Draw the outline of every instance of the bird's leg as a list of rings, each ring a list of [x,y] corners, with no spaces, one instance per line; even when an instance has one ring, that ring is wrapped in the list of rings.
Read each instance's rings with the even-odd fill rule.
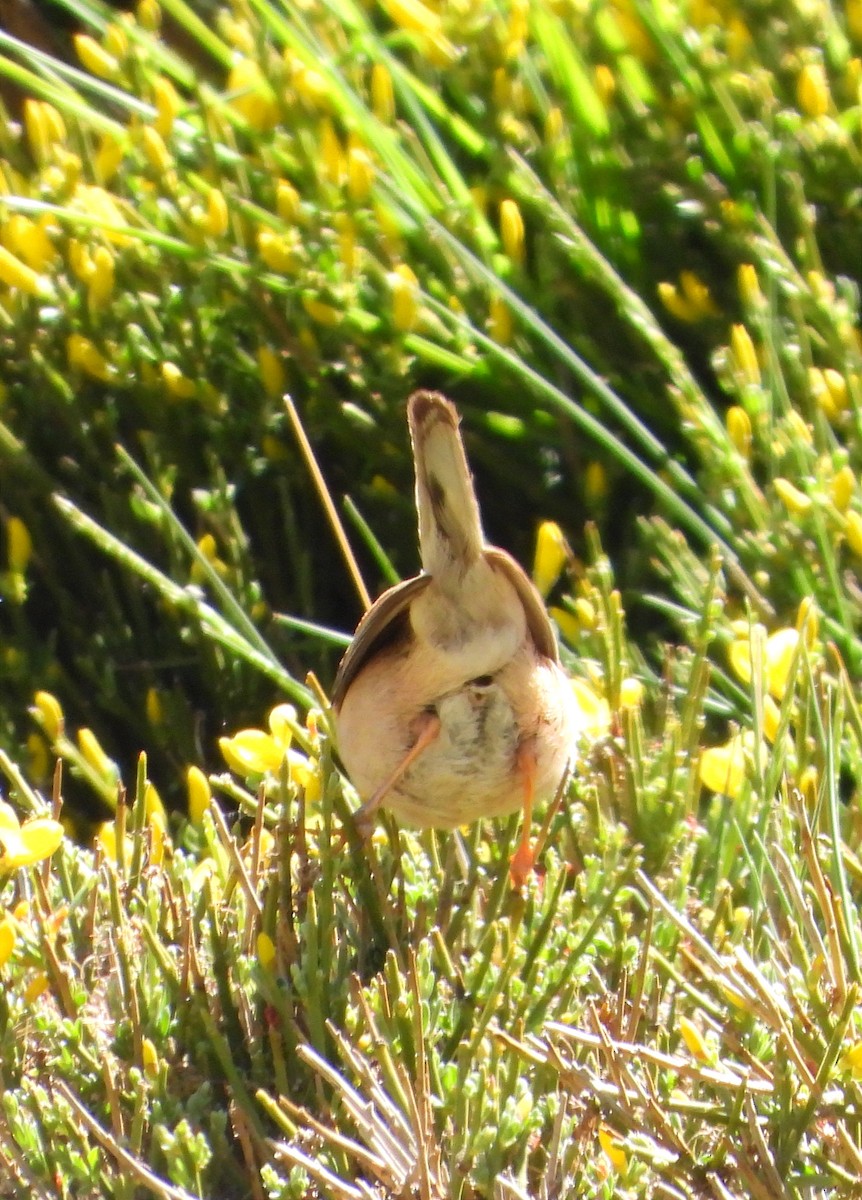
[[[516,756],[515,768],[522,780],[524,791],[522,828],[520,842],[510,862],[509,870],[510,878],[514,887],[519,888],[523,886],[535,866],[535,856],[531,843],[531,830],[536,768],[537,764],[534,742],[532,738],[520,744]]]
[[[378,809],[383,803],[387,795],[399,782],[411,766],[439,735],[441,727],[440,718],[434,710],[428,710],[421,713],[415,724],[417,732],[415,741],[390,775],[375,791],[371,797],[354,813],[354,821],[359,832],[366,839],[370,834],[374,817]]]

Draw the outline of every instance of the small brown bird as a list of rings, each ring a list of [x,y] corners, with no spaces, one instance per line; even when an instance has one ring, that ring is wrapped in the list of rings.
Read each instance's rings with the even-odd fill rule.
[[[523,836],[509,868],[514,883],[520,886],[533,867],[530,828],[534,794],[553,795],[566,770],[579,728],[578,710],[569,682],[560,665],[554,633],[540,596],[521,567],[504,551],[486,544],[455,407],[440,394],[420,390],[409,398],[407,412],[414,459],[422,573],[387,590],[364,615],[339,666],[332,694],[340,756],[364,803],[356,815],[365,829],[382,804],[411,826],[449,828],[524,808]]]

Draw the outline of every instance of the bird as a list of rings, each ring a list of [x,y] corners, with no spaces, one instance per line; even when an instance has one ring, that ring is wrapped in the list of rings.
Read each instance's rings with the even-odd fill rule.
[[[381,805],[410,827],[450,829],[523,810],[522,834],[509,866],[512,884],[522,887],[535,866],[530,827],[535,796],[554,796],[567,772],[579,731],[578,709],[569,680],[560,663],[554,630],[537,589],[512,555],[486,542],[455,406],[440,393],[420,389],[407,400],[407,418],[413,455],[421,572],[387,589],[363,615],[337,670],[331,696],[338,753],[363,804],[353,816],[366,836]]]

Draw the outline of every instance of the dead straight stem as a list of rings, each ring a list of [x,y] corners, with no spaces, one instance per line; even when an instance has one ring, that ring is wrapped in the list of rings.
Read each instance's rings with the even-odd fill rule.
[[[299,445],[350,574],[365,611],[371,607],[371,598],[362,578],[343,526],[322,473],[320,469],[293,400],[288,394],[283,399]]]

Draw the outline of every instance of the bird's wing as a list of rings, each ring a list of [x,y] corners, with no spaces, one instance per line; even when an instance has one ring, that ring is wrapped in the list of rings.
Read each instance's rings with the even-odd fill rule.
[[[343,700],[349,686],[371,655],[406,632],[407,609],[414,598],[423,592],[431,580],[431,575],[423,574],[404,581],[390,588],[379,597],[361,619],[353,638],[339,665],[331,694],[333,706],[337,708]]]
[[[495,569],[503,573],[515,589],[523,605],[529,632],[539,652],[552,661],[559,662],[559,654],[553,628],[540,595],[519,564],[505,551],[496,547],[486,547],[484,551],[485,560]]]

